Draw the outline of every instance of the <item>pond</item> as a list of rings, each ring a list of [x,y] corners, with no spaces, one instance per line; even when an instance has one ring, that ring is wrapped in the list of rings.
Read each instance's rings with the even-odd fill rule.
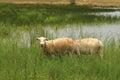
[[[45,27],[44,29],[47,35],[48,35],[48,34],[52,36],[52,38],[67,37],[71,37],[75,39],[80,38],[88,37],[92,37],[97,38],[103,41],[111,39],[114,39],[116,42],[119,38],[120,40],[120,21],[119,21],[120,19],[120,11],[118,10],[119,11],[107,12],[103,12],[85,13],[88,15],[93,15],[102,17],[106,18],[110,17],[112,20],[113,21],[115,20],[113,19],[119,19],[118,21],[114,22],[103,22],[100,23],[92,22],[92,24],[74,24],[70,25],[72,24],[67,24],[63,27],[62,28],[60,27],[56,29],[56,28],[49,26]],[[104,8],[107,9],[120,9],[118,8]],[[102,8],[100,7],[95,7],[98,8]],[[91,18],[90,16],[89,18]]]
[[[57,29],[57,30],[51,27],[47,27],[44,29],[47,35],[48,34],[52,36],[52,38],[67,37],[71,37],[75,39],[79,38],[88,37],[93,37],[103,40],[103,41],[107,39],[108,38],[115,38],[113,39],[117,40],[119,35],[120,35],[120,25],[119,23],[115,23],[115,25],[113,22],[112,24],[108,24],[94,25],[81,25],[83,26],[79,25],[74,25],[76,24],[72,25],[67,25],[63,28],[61,28]]]
[[[60,25],[48,24],[44,26],[45,25],[41,25],[33,26],[28,29],[23,27],[22,29],[17,28],[13,31],[12,29],[9,35],[9,40],[5,39],[7,38],[2,38],[4,39],[0,41],[4,44],[8,43],[7,42],[7,41],[12,42],[14,41],[18,46],[24,46],[22,45],[29,47],[31,46],[32,42],[34,42],[34,38],[41,36],[43,36],[47,37],[51,39],[53,39],[61,37],[69,37],[74,39],[81,38],[91,37],[100,39],[101,41],[105,42],[106,40],[113,39],[117,42],[119,40],[120,40],[120,9],[118,8],[107,8],[108,9],[112,10],[111,11],[87,12],[85,14],[85,12],[81,14],[77,13],[77,15],[83,16],[78,18],[75,16],[76,19],[80,21],[75,22],[77,21],[72,20],[71,19],[72,23],[65,23]],[[98,7],[94,7],[92,8],[99,9],[106,9],[106,8]],[[70,19],[71,15],[71,14],[67,13],[69,14],[67,17],[69,16]],[[53,19],[55,18],[50,18]],[[63,17],[62,15],[61,17]],[[116,11],[113,11],[114,10]],[[5,33],[6,35],[6,32]]]

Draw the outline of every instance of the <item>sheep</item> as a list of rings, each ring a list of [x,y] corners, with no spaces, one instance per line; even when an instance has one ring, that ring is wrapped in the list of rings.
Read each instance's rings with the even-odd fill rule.
[[[45,55],[54,55],[68,53],[73,53],[74,51],[75,45],[74,44],[74,40],[73,40],[70,38],[60,38],[52,40],[48,40],[48,39],[44,37],[40,37],[36,39],[40,41],[41,48],[42,48]]]
[[[95,53],[99,53],[100,57],[103,58],[103,49],[104,45],[103,44],[100,40],[93,38],[86,38],[82,39],[79,39],[75,40],[76,47],[76,51],[79,56],[82,54],[85,54],[83,53],[93,55]]]

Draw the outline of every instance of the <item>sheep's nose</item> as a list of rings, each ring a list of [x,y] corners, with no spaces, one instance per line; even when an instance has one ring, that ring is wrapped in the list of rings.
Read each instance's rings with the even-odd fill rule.
[[[45,45],[41,44],[41,48],[42,47]]]

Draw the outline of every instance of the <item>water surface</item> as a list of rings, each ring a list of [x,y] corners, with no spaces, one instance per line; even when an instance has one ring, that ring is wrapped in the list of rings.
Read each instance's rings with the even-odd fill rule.
[[[75,25],[67,25],[63,28],[60,28],[56,30],[55,28],[47,27],[44,29],[46,33],[47,34],[51,35],[53,38],[64,37],[71,37],[75,39],[79,38],[90,37],[98,38],[99,39],[104,40],[108,38],[113,38],[117,40],[119,37],[118,37],[120,34],[120,24],[118,23],[114,24],[114,23],[112,24],[108,24],[94,25],[82,25],[84,26],[73,24]]]

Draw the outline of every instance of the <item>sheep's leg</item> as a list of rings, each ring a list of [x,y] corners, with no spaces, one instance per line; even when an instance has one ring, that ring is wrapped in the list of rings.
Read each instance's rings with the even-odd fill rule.
[[[77,53],[78,57],[82,57],[81,56],[80,52]]]
[[[93,56],[94,52],[94,50],[92,49],[90,50],[89,51],[90,55]]]
[[[100,53],[101,59],[103,59],[103,55],[104,54]]]
[[[101,59],[103,59],[103,49],[102,51],[101,49],[100,54]]]
[[[53,54],[51,54],[52,58],[54,58],[56,56]]]
[[[103,59],[103,47],[100,47],[98,52],[100,55],[101,59]]]
[[[77,55],[80,59],[81,55],[79,48],[77,48]]]

